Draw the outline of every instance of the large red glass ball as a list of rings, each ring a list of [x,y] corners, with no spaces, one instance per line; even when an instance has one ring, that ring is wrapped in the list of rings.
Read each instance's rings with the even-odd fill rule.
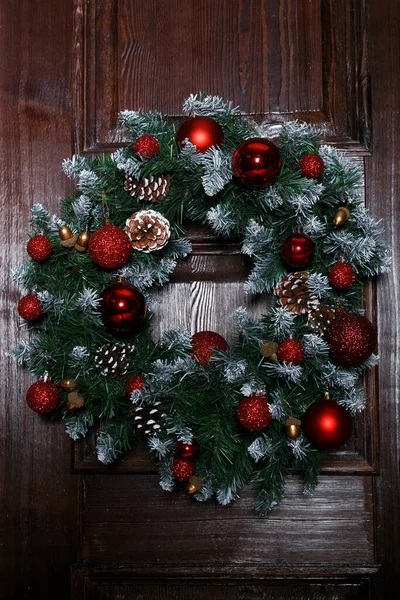
[[[305,234],[301,232],[290,235],[284,242],[282,248],[282,256],[286,264],[293,267],[305,267],[312,259],[315,252],[315,247],[313,241]]]
[[[180,146],[184,145],[185,138],[187,139],[196,146],[198,152],[204,153],[207,150],[213,146],[219,146],[223,143],[224,135],[222,128],[214,119],[206,116],[196,116],[188,119],[181,125],[176,135],[176,140]]]
[[[209,366],[214,350],[217,349],[223,351],[228,350],[228,342],[219,334],[212,331],[204,331],[195,333],[192,337],[192,358],[196,359],[204,365]]]
[[[369,320],[365,317],[356,313],[348,313],[335,319],[327,329],[326,336],[330,350],[331,357],[337,362],[344,365],[355,365],[363,362],[375,351],[377,344],[377,336],[375,328]]]
[[[140,290],[133,285],[123,282],[117,282],[104,289],[101,300],[101,317],[104,324],[107,329],[115,333],[132,333],[136,330],[144,318],[146,313],[146,301],[144,296]]]
[[[237,414],[240,424],[246,429],[252,431],[261,431],[269,425],[272,419],[272,417],[267,399],[261,394],[243,398],[240,402],[237,408]]]
[[[43,414],[53,411],[57,406],[59,399],[59,395],[57,387],[49,381],[46,381],[38,381],[32,384],[27,391],[26,400],[29,407],[35,412]]]
[[[47,260],[51,256],[52,252],[52,245],[49,239],[45,235],[39,234],[29,239],[27,246],[27,251],[30,257],[34,260],[41,262]]]
[[[306,436],[311,443],[318,448],[323,449],[328,449],[337,448],[343,445],[350,438],[352,431],[352,419],[350,413],[343,407],[333,400],[325,399],[316,402],[310,406],[304,415],[303,420],[303,429]]]
[[[275,181],[281,171],[282,165],[282,161],[280,153],[277,147],[269,140],[262,138],[253,138],[244,141],[234,152],[232,162],[233,173],[239,180],[241,184],[251,189],[262,189],[267,187]]]
[[[192,441],[192,443],[177,442],[175,449],[176,456],[185,460],[192,459],[196,458],[200,452],[200,448],[196,441]]]
[[[115,269],[120,267],[126,263],[131,253],[131,246],[130,241],[126,233],[120,228],[110,224],[106,224],[91,235],[88,248],[89,254],[93,261],[98,265],[107,269]]]

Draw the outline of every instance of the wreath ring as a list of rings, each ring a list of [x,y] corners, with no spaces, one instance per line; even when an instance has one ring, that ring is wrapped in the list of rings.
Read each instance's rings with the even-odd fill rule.
[[[322,145],[315,127],[297,121],[284,124],[278,139],[268,139],[268,124],[258,125],[243,117],[238,108],[216,96],[192,95],[182,104],[188,119],[179,127],[158,112],[123,111],[118,118],[127,143],[111,155],[75,156],[63,163],[64,172],[77,180],[75,195],[62,201],[60,215],[52,215],[39,204],[32,206],[27,250],[30,259],[12,270],[12,277],[27,293],[18,303],[19,316],[33,336],[21,342],[9,353],[38,379],[27,391],[27,405],[50,420],[62,419],[70,436],[76,441],[100,421],[96,452],[103,463],[110,464],[131,448],[135,435],[144,433],[152,456],[158,460],[161,488],[170,491],[181,481],[196,500],[205,501],[214,495],[223,506],[238,497],[241,487],[250,480],[256,488],[256,511],[266,514],[283,496],[285,474],[294,466],[303,473],[305,494],[314,493],[324,450],[345,444],[351,434],[353,414],[364,409],[366,399],[358,382],[360,374],[377,363],[375,328],[362,313],[362,280],[390,270],[390,256],[380,228],[362,204],[362,172],[351,159],[332,146]],[[190,242],[181,236],[186,219],[207,224],[214,234],[228,239],[241,236],[243,253],[251,256],[253,265],[244,290],[251,294],[274,293],[275,303],[262,318],[254,321],[242,307],[235,311],[238,339],[229,346],[217,332],[168,331],[158,342],[152,339],[149,326],[152,289],[166,284],[178,261],[190,252]]]

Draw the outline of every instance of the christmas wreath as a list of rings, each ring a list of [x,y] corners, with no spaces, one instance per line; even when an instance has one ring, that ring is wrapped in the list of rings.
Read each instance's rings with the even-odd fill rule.
[[[101,462],[110,464],[131,448],[135,436],[144,434],[152,456],[158,461],[161,488],[170,491],[183,481],[187,492],[200,502],[214,495],[223,506],[236,498],[243,485],[250,480],[256,489],[256,510],[263,515],[283,497],[285,474],[294,467],[304,475],[304,493],[313,494],[324,451],[344,445],[352,433],[352,414],[364,409],[365,399],[359,375],[377,363],[375,328],[362,312],[362,280],[390,270],[390,259],[380,228],[363,206],[361,171],[354,162],[333,146],[321,145],[316,128],[298,121],[283,124],[278,138],[269,135],[268,124],[257,125],[220,97],[191,94],[182,107],[188,117],[180,126],[158,112],[122,111],[118,117],[125,144],[111,155],[76,156],[63,162],[64,173],[76,179],[76,193],[62,201],[60,215],[51,215],[38,203],[31,208],[27,263],[13,269],[12,276],[25,291],[17,310],[30,335],[9,353],[38,379],[27,389],[27,406],[50,419],[63,419],[68,434],[76,440],[97,426],[97,454]],[[236,310],[237,341],[230,345],[215,331],[189,332],[184,329],[169,331],[159,340],[152,340],[150,319],[151,291],[167,283],[176,266],[191,250],[190,242],[182,237],[186,221],[206,223],[216,235],[226,238],[241,237],[242,252],[252,258],[252,268],[244,287],[248,294],[274,294],[275,302],[261,319],[254,321],[242,307]]]

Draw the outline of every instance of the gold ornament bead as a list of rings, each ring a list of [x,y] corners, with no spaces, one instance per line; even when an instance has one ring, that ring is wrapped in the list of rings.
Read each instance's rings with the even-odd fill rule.
[[[277,353],[279,345],[275,342],[267,342],[265,343],[264,343],[260,350],[261,355],[265,358],[269,358],[273,360],[277,360]]]
[[[288,418],[285,423],[286,427],[286,431],[289,438],[294,439],[295,439],[299,436],[301,428],[301,422],[299,419],[293,418]]]
[[[204,481],[204,479],[195,475],[190,477],[189,481],[185,489],[185,493],[188,495],[193,495],[196,493],[201,491],[203,487]]]
[[[333,222],[336,227],[340,227],[344,225],[346,223],[350,216],[350,212],[347,207],[342,206],[337,210],[333,218]]]
[[[69,227],[64,225],[59,228],[59,230],[60,244],[65,247],[69,248],[74,246],[76,242],[77,238],[73,233]]]
[[[84,252],[87,249],[89,241],[90,236],[87,230],[86,232],[81,232],[77,238],[75,245],[75,249],[80,252]]]
[[[75,379],[71,378],[65,378],[60,381],[59,386],[60,387],[65,390],[71,389],[70,390],[74,389],[76,384]]]
[[[71,412],[78,408],[81,408],[84,404],[84,397],[76,391],[71,391],[68,395],[68,399],[66,405],[66,409]]]

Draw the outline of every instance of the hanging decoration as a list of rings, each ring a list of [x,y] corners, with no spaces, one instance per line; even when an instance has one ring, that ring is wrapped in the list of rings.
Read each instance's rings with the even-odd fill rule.
[[[141,434],[158,462],[161,488],[185,490],[188,501],[205,501],[213,497],[223,506],[235,500],[248,481],[256,488],[256,511],[263,516],[279,501],[284,491],[284,477],[293,467],[304,476],[304,493],[313,494],[324,452],[352,442],[352,416],[364,409],[366,401],[359,376],[377,363],[375,327],[362,312],[362,281],[390,270],[390,259],[379,224],[367,213],[361,191],[362,174],[354,161],[332,145],[323,144],[313,126],[297,121],[283,124],[279,136],[271,140],[262,136],[265,128],[244,117],[232,104],[216,96],[192,95],[183,103],[186,119],[179,127],[158,112],[122,111],[118,121],[127,144],[110,155],[75,156],[62,163],[66,175],[76,180],[76,193],[61,202],[60,216],[52,215],[39,203],[32,206],[26,263],[13,269],[12,276],[22,290],[14,311],[29,333],[9,353],[37,379],[27,390],[27,406],[50,420],[63,419],[68,434],[76,441],[97,427],[97,456],[105,464],[117,462]],[[242,239],[242,252],[252,258],[252,267],[244,288],[248,294],[271,294],[274,302],[257,321],[239,306],[234,315],[235,331],[229,344],[217,331],[187,332],[187,323],[154,341],[148,304],[152,291],[168,283],[178,261],[190,254],[190,242],[181,236],[188,220],[208,225],[213,235]]]

